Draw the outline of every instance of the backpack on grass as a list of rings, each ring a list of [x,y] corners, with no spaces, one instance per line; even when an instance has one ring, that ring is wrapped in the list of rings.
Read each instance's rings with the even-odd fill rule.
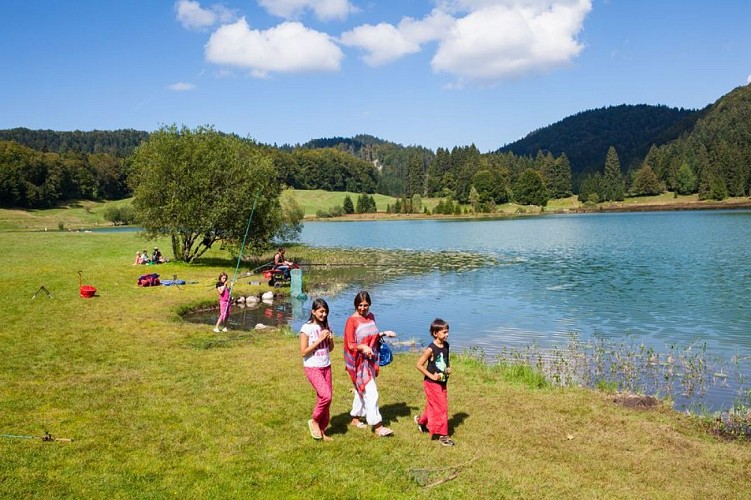
[[[150,274],[145,274],[138,277],[137,283],[139,287],[160,286],[159,274],[152,273]]]

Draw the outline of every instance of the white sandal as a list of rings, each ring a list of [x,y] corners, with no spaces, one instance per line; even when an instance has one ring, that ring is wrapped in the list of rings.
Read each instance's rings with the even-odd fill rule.
[[[379,437],[384,437],[392,435],[394,431],[391,429],[384,426],[380,427],[374,431],[376,436]]]

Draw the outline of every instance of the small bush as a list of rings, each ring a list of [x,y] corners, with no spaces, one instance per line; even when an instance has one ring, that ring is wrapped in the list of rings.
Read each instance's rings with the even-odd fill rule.
[[[135,223],[136,219],[135,212],[130,204],[120,207],[110,206],[106,208],[103,215],[104,219],[116,226],[121,225],[129,225]]]

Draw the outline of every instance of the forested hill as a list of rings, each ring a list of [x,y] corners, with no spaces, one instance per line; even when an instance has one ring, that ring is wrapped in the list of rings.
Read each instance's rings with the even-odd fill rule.
[[[746,85],[737,88],[719,99],[707,108],[690,132],[667,144],[651,149],[644,162],[651,165],[669,189],[674,183],[677,188],[680,170],[684,165],[694,173],[698,180],[698,191],[701,196],[714,199],[722,199],[728,196],[748,196],[751,192],[751,85]]]
[[[138,145],[149,137],[148,132],[128,129],[109,131],[69,131],[35,130],[24,128],[15,128],[13,129],[0,130],[0,140],[12,141],[35,150],[44,152],[63,153],[72,152],[82,154],[96,154],[105,153],[121,159],[130,156]]]
[[[580,112],[556,123],[532,132],[522,139],[501,147],[497,152],[511,152],[519,156],[535,156],[540,150],[544,153],[550,152],[555,156],[565,153],[569,160],[574,175],[584,172],[602,171],[605,158],[608,150],[611,146],[615,148],[625,170],[638,167],[653,144],[658,146],[676,139],[683,133],[690,130],[708,108],[700,111],[649,105],[624,105]]]

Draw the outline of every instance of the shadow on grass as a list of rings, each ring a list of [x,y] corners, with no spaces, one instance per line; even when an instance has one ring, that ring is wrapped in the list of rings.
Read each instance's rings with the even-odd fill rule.
[[[379,407],[382,415],[384,425],[388,425],[394,421],[398,421],[400,417],[408,417],[416,407],[411,407],[404,403],[395,403]],[[357,431],[361,433],[362,429],[357,429],[350,424],[352,417],[349,412],[345,412],[331,417],[328,434],[330,435],[339,434],[345,434],[351,431]]]
[[[349,430],[349,423],[351,422],[352,418],[348,411],[347,412],[332,416],[327,433],[328,435],[341,434],[346,434]]]
[[[469,416],[469,414],[462,412],[458,412],[451,417],[448,422],[450,434],[453,434],[456,428],[463,424],[463,423]]]
[[[416,408],[408,405],[402,402],[381,406],[380,409],[385,424],[389,424],[394,421],[398,421],[400,417],[409,417],[410,415]]]

